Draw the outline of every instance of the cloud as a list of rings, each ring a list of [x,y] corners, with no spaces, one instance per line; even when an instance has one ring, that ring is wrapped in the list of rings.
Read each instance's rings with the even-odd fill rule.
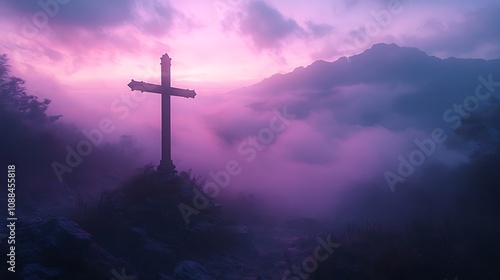
[[[60,60],[61,56],[56,53],[65,53],[68,59],[76,59],[83,62],[93,55],[106,52],[106,59],[110,59],[116,51],[133,53],[157,46],[162,37],[170,35],[175,29],[190,30],[198,26],[194,21],[173,7],[169,2],[137,0],[126,0],[122,1],[114,0],[104,2],[95,0],[85,1],[70,1],[64,4],[59,4],[55,1],[4,1],[0,3],[0,7],[9,11],[8,17],[14,22],[20,22],[12,31],[18,37],[23,37],[29,40],[29,44],[52,50],[44,52],[47,57]],[[37,21],[44,17],[48,18],[43,26],[37,25]],[[30,35],[25,32],[27,24],[29,25]],[[26,19],[21,23],[18,18]],[[91,63],[98,62],[101,57]],[[37,3],[47,3],[42,5]],[[31,49],[35,49],[32,45]]]
[[[250,135],[256,135],[260,128],[265,127],[265,122],[273,108],[287,107],[296,117],[290,127],[274,142],[270,144],[269,150],[282,149],[281,155],[287,155],[288,161],[309,166],[319,165],[334,168],[336,162],[348,162],[349,157],[342,152],[354,142],[359,144],[353,148],[349,148],[350,154],[365,150],[351,166],[364,163],[369,150],[383,150],[394,158],[418,137],[427,137],[429,132],[438,127],[447,128],[448,124],[443,121],[443,112],[473,92],[478,81],[477,76],[483,73],[479,69],[496,72],[491,68],[483,68],[488,62],[483,60],[443,60],[429,56],[415,48],[402,48],[396,45],[377,44],[362,54],[346,59],[341,59],[333,63],[318,61],[307,67],[300,67],[288,74],[273,76],[256,85],[233,92],[231,96],[253,96],[244,110],[234,105],[227,116],[214,117],[209,120],[216,129],[214,134],[230,147]],[[378,164],[366,165],[367,171],[384,167],[385,163],[382,159]],[[374,163],[378,156],[372,154]],[[341,177],[342,173],[331,172]],[[360,149],[365,145],[371,149]],[[229,118],[229,114],[238,117]]]
[[[324,37],[330,34],[335,31],[335,29],[332,25],[326,24],[318,24],[311,21],[307,21],[306,24],[308,30],[314,37],[319,38]]]
[[[79,1],[72,0],[65,4],[60,4],[55,1],[4,1],[3,5],[10,10],[20,16],[24,16],[31,19],[35,13],[45,10],[39,3],[46,3],[47,8],[54,12],[54,16],[51,16],[50,21],[57,24],[63,24],[69,27],[78,27],[92,30],[119,25],[131,20],[134,16],[135,0],[117,0],[101,1],[97,0]]]
[[[141,32],[156,37],[168,34],[175,29],[180,29],[184,31],[189,31],[202,26],[196,20],[189,17],[177,9],[168,2],[156,1],[148,1],[142,0],[137,2],[134,22],[133,23]]]
[[[164,5],[154,1],[150,2],[141,1],[136,13],[138,14],[137,19],[138,24],[141,31],[151,35],[155,35],[157,36],[166,34],[170,30],[171,30],[174,24],[174,19],[177,13],[177,11],[168,4]]]
[[[244,14],[240,20],[239,25],[241,33],[250,37],[257,48],[261,49],[278,48],[283,40],[294,34],[302,32],[302,30],[295,20],[287,18],[276,9],[261,1],[251,1],[245,9]]]
[[[417,46],[431,52],[441,52],[451,55],[464,57],[473,55],[482,51],[486,48],[490,58],[496,58],[500,57],[500,29],[497,27],[500,26],[500,19],[498,15],[500,12],[500,5],[492,5],[486,7],[464,13],[461,21],[446,22],[443,20],[431,19],[425,23],[423,35],[412,35],[402,36],[406,44]]]

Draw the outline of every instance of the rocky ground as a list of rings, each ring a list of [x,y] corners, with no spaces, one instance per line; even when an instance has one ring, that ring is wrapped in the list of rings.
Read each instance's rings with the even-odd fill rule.
[[[102,194],[99,200],[94,203],[85,200],[76,192],[65,198],[75,200],[75,207],[58,207],[57,200],[29,203],[16,225],[16,279],[113,279],[117,280],[134,279],[176,279],[180,280],[199,279],[280,279],[293,260],[299,260],[305,256],[316,235],[309,229],[303,231],[297,223],[315,223],[309,219],[297,220],[295,224],[265,225],[242,223],[238,217],[227,213],[223,206],[212,204],[187,225],[178,211],[178,203],[192,200],[192,189],[197,183],[188,177],[177,176],[161,183],[155,175],[144,175],[136,178],[119,190]],[[0,243],[3,252],[7,252],[7,242]]]
[[[497,265],[500,261],[500,244],[495,240],[500,229],[494,221],[485,223],[489,228],[470,228],[459,217],[459,223],[452,220],[437,225],[428,221],[412,223],[411,227],[403,231],[382,224],[352,225],[334,235],[315,220],[303,217],[279,221],[248,214],[251,210],[239,212],[232,207],[212,203],[197,215],[192,216],[188,225],[178,210],[179,203],[192,203],[193,189],[200,185],[186,173],[165,180],[150,172],[134,178],[117,190],[104,192],[96,199],[89,199],[76,192],[67,194],[63,197],[26,202],[22,204],[16,227],[16,274],[7,272],[7,255],[2,253],[0,279],[78,279],[135,280],[143,279],[184,280],[261,280],[336,279],[344,280],[371,279],[408,279],[412,280],[437,279],[500,279],[500,272]],[[8,252],[8,242],[0,242],[1,252]],[[1,227],[0,236],[6,237],[6,227]],[[73,201],[69,205],[61,202]]]

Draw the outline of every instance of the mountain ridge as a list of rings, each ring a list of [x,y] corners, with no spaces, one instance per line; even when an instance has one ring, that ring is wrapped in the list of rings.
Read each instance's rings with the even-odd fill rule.
[[[359,54],[348,57],[343,56],[334,61],[317,60],[307,66],[300,66],[288,73],[272,75],[255,84],[228,92],[229,93],[247,93],[281,89],[279,90],[304,89],[328,90],[335,86],[365,83],[377,83],[391,81],[397,78],[401,81],[415,81],[415,79],[423,81],[431,79],[440,73],[463,68],[466,62],[476,70],[500,63],[500,58],[491,60],[472,58],[460,58],[450,57],[444,59],[429,55],[423,51],[415,47],[400,46],[396,44],[377,43]]]

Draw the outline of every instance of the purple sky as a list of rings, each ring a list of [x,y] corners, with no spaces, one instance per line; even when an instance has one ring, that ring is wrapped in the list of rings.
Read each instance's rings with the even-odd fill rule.
[[[158,70],[158,58],[167,51],[173,58],[176,82],[184,84],[194,84],[201,81],[203,89],[231,87],[229,81],[257,81],[278,72],[284,73],[319,59],[332,61],[343,55],[355,55],[378,42],[393,43],[417,47],[432,55],[467,57],[496,58],[499,53],[497,31],[499,6],[496,1],[409,1],[376,0],[372,1],[283,1],[237,1],[227,0],[205,1],[188,0],[179,2],[126,0],[98,1],[59,0],[62,4],[48,5],[49,15],[42,16],[44,9],[34,1],[0,1],[1,28],[4,35],[0,40],[1,51],[15,57],[14,65],[25,73],[31,66],[35,71],[59,77],[57,81],[63,84],[72,84],[76,81],[97,82],[97,75],[107,75],[110,87],[120,79],[128,79],[132,73],[146,78]],[[49,0],[43,0],[42,3],[59,3]]]

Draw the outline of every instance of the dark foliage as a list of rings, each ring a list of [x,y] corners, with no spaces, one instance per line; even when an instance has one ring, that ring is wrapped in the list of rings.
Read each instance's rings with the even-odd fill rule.
[[[118,143],[104,143],[98,146],[93,146],[91,154],[82,158],[82,162],[77,167],[71,168],[71,172],[65,172],[62,177],[63,181],[59,181],[53,166],[54,161],[67,166],[66,159],[69,148],[76,149],[78,143],[87,139],[76,126],[61,122],[60,115],[54,116],[46,114],[51,100],[45,99],[39,102],[38,97],[28,94],[24,86],[25,82],[20,78],[11,76],[7,56],[0,54],[0,129],[2,133],[0,140],[0,165],[5,166],[13,163],[17,166],[16,171],[19,179],[17,192],[22,200],[18,203],[26,203],[30,200],[42,198],[53,198],[66,191],[79,192],[84,196],[89,195],[96,189],[105,189],[119,184],[122,179],[129,177],[136,167],[134,159],[140,151],[136,148],[134,137],[127,135],[123,135]]]

